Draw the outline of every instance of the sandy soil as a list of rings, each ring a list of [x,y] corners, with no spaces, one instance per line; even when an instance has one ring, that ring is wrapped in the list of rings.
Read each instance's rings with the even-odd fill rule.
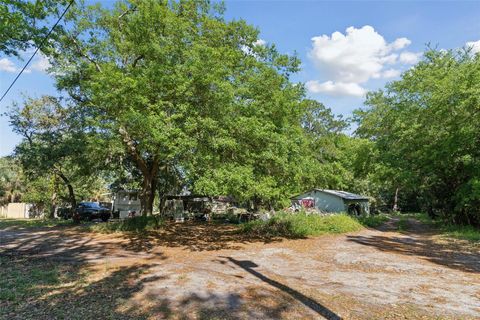
[[[108,282],[126,270],[135,270],[134,276],[130,273],[123,281],[128,282],[129,293],[115,303],[116,311],[127,318],[250,319],[480,319],[480,251],[478,246],[468,246],[461,242],[443,241],[430,230],[413,220],[409,232],[399,233],[389,224],[381,230],[366,230],[352,234],[293,240],[271,239],[247,239],[239,237],[231,226],[207,225],[172,225],[166,231],[143,236],[127,235],[94,235],[70,228],[14,229],[0,230],[0,253],[27,256],[33,259],[48,259],[98,271],[90,274],[91,281]]]

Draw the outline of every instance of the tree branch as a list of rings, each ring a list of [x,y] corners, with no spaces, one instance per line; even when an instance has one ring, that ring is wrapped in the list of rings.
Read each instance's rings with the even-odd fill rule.
[[[67,186],[69,193],[69,199],[72,207],[71,209],[73,213],[77,205],[76,204],[75,193],[72,185],[70,181],[60,169],[54,166],[53,169],[53,170],[63,181]]]
[[[136,7],[134,6],[128,9],[118,16],[118,19],[121,19],[122,18],[127,14],[131,12],[132,12],[136,11]]]
[[[145,161],[140,155],[133,140],[129,135],[125,127],[121,126],[119,129],[119,132],[122,137],[123,140],[126,145],[129,152],[139,167],[139,168],[145,176],[149,176],[150,174],[148,167]]]
[[[142,59],[144,58],[144,55],[142,54],[140,55],[134,59],[134,61],[132,63],[132,67],[136,67],[137,63]]]
[[[98,72],[102,72],[102,70],[99,64],[87,54],[84,52],[78,43],[75,38],[72,37],[70,38],[74,45],[78,54],[85,58],[93,64],[94,64]]]
[[[23,129],[25,130],[22,130],[22,132],[25,138],[26,138],[29,143],[30,147],[34,146],[33,145],[33,139],[32,137],[33,133],[29,133],[27,129]]]

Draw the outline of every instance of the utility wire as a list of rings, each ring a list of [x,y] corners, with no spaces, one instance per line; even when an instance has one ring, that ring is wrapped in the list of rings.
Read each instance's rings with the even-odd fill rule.
[[[50,36],[54,29],[59,23],[70,7],[75,1],[76,0],[72,0],[65,9],[62,14],[56,22],[49,31],[47,35],[45,36],[40,44],[18,74],[5,92],[0,99],[0,103],[4,98],[5,97],[21,75],[42,46],[43,46],[46,41]]]

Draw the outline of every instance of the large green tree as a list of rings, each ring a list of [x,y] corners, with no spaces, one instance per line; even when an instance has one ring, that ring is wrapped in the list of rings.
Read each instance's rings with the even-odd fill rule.
[[[306,187],[316,187],[330,189],[345,189],[346,176],[349,171],[341,161],[342,157],[345,152],[342,147],[344,141],[350,139],[342,132],[348,127],[348,123],[340,117],[335,117],[331,110],[318,101],[307,99],[301,102],[305,109],[301,122],[307,140],[306,153],[304,156],[309,169],[308,174],[309,179],[306,179],[302,184]]]
[[[123,150],[123,157],[130,159],[142,176],[141,189],[142,210],[145,215],[151,213],[160,172],[166,172],[168,168],[180,168],[192,188],[199,192],[230,193],[243,198],[259,197],[267,201],[276,200],[294,188],[290,182],[298,175],[296,167],[302,147],[300,121],[302,110],[299,102],[303,96],[303,86],[295,86],[288,81],[289,74],[297,70],[298,62],[296,58],[279,54],[273,46],[258,46],[258,30],[241,21],[224,21],[221,9],[211,5],[209,1],[118,1],[110,10],[96,6],[78,6],[68,13],[65,26],[56,34],[59,40],[51,53],[58,87],[66,92],[89,117],[92,128],[109,135],[112,149]]]
[[[99,156],[102,152],[96,133],[88,127],[82,114],[70,106],[67,105],[60,99],[48,95],[38,99],[28,99],[22,106],[16,105],[9,111],[10,123],[14,131],[24,138],[15,148],[15,155],[22,167],[22,171],[30,182],[44,180],[51,181],[52,187],[44,191],[45,195],[51,193],[51,202],[54,207],[57,197],[62,194],[57,187],[61,182],[68,191],[68,200],[72,209],[76,208],[77,196],[75,191],[76,187],[81,189],[86,185],[91,187],[98,178],[98,168],[106,161]],[[90,188],[94,191],[99,188]]]
[[[402,75],[401,80],[390,83],[385,89],[368,95],[366,103],[369,107],[356,113],[360,124],[356,134],[374,140],[380,154],[379,160],[388,168],[389,176],[385,176],[394,188],[407,195],[415,194],[420,205],[433,214],[439,214],[453,221],[480,225],[480,151],[478,147],[480,140],[480,55],[474,55],[467,50],[453,51],[438,51],[432,50],[425,53],[423,61]]]

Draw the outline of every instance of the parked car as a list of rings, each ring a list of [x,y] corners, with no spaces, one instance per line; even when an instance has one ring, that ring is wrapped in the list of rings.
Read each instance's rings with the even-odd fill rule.
[[[107,208],[103,207],[98,204],[94,202],[82,202],[77,205],[76,211],[82,220],[89,220],[100,219],[105,222],[109,219],[111,215],[111,211]]]

